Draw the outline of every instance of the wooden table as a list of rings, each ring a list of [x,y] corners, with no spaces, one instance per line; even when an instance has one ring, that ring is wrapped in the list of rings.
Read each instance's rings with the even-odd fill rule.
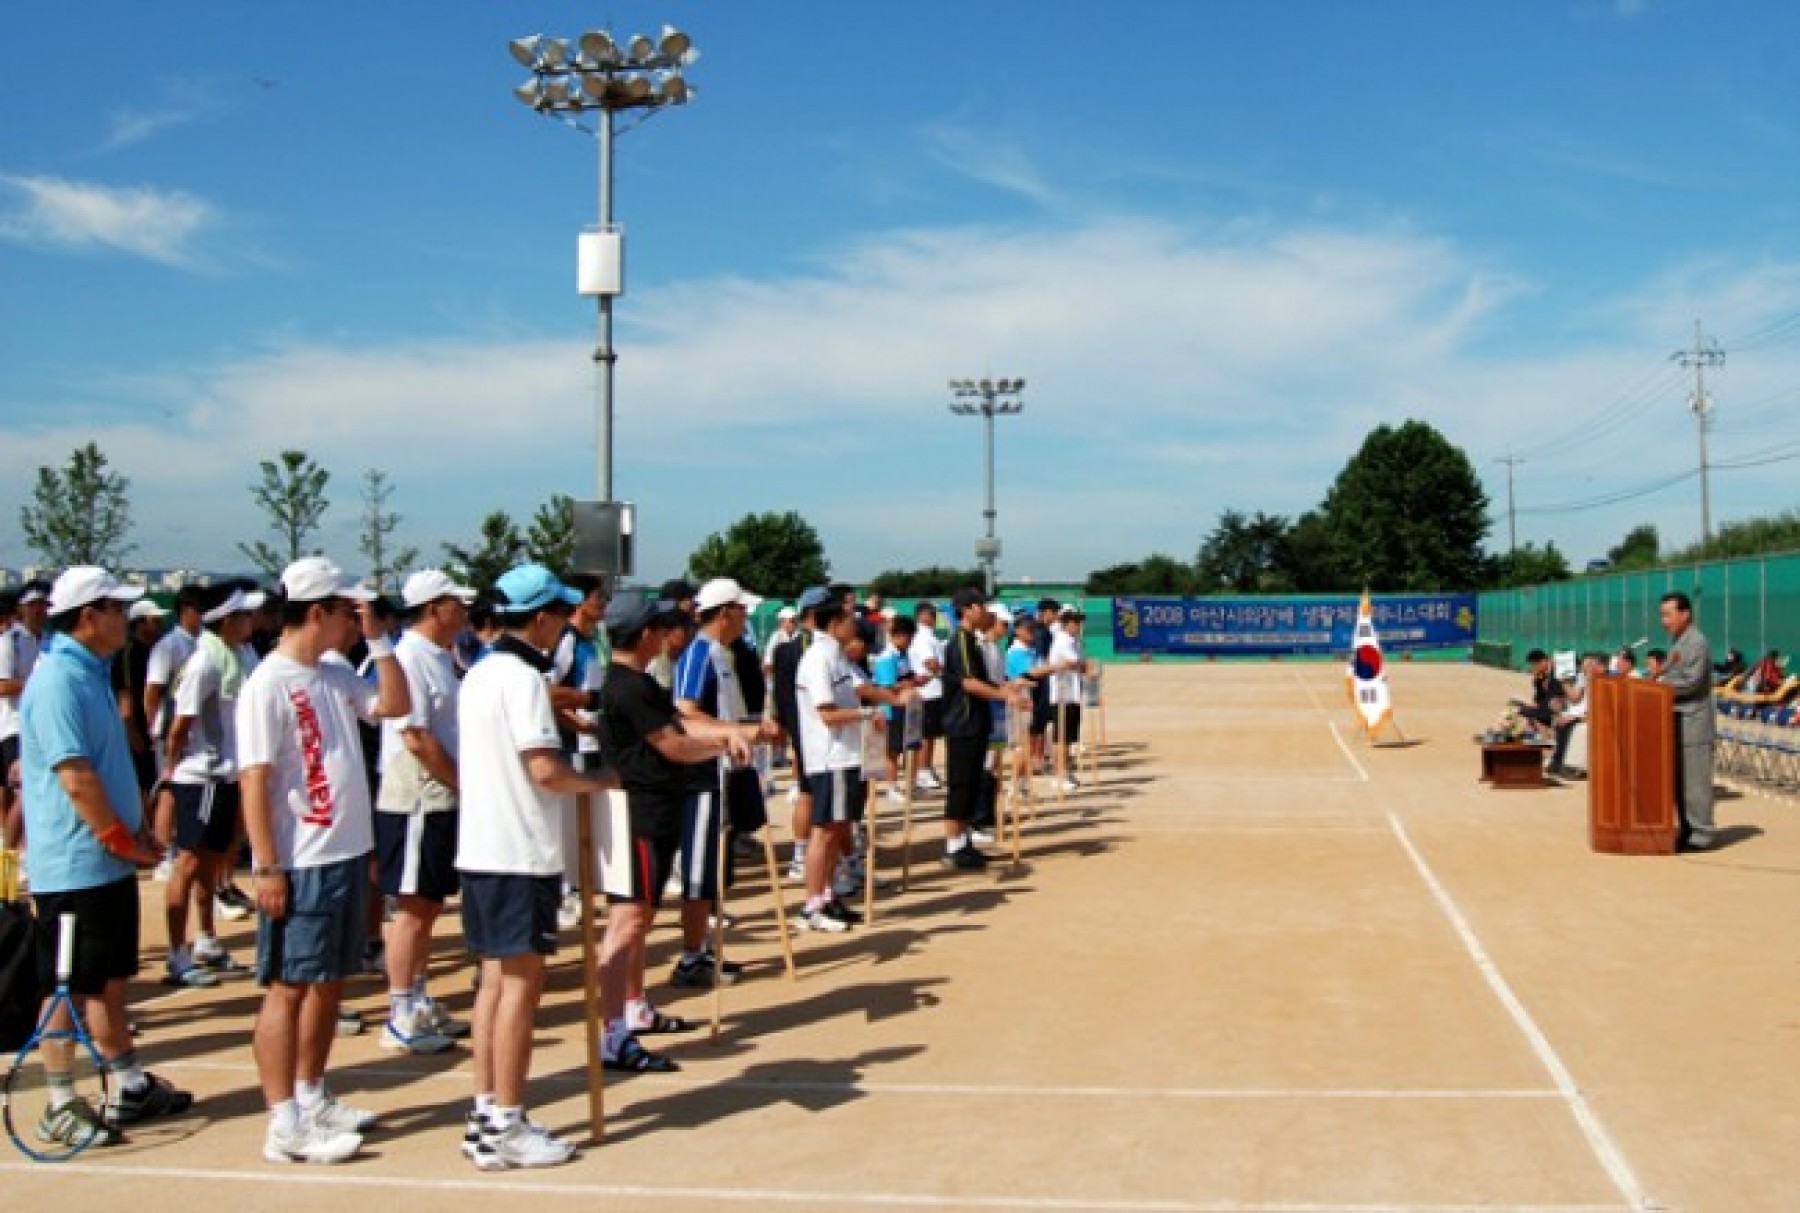
[[[1549,787],[1544,771],[1545,754],[1551,747],[1546,744],[1530,742],[1483,742],[1481,746],[1481,781],[1490,783],[1495,789],[1517,789]]]

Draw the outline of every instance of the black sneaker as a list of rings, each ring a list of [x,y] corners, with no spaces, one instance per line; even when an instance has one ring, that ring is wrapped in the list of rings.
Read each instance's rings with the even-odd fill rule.
[[[138,1087],[124,1087],[120,1089],[113,1118],[119,1124],[132,1124],[159,1116],[180,1114],[192,1107],[193,1097],[190,1093],[176,1089],[170,1083],[146,1071],[146,1081]]]
[[[983,871],[988,865],[988,857],[972,845],[968,845],[958,850],[944,853],[941,860],[944,866],[959,871]]]
[[[844,902],[834,897],[819,908],[821,914],[852,927],[863,925],[864,919],[860,913],[852,909]]]
[[[253,899],[235,883],[228,882],[217,890],[215,895],[219,901],[249,913],[255,913],[257,908]]]
[[[712,988],[715,972],[719,973],[725,986],[733,984],[742,976],[742,965],[729,960],[719,963],[714,953],[708,948],[693,956],[678,959],[671,977],[671,983],[679,987]]]

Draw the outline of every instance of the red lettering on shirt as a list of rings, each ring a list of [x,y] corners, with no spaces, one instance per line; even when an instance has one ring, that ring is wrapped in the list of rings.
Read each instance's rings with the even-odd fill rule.
[[[330,783],[326,769],[322,732],[316,711],[304,689],[296,686],[287,692],[296,715],[307,792],[308,810],[301,818],[304,823],[329,829],[335,818],[335,807]]]

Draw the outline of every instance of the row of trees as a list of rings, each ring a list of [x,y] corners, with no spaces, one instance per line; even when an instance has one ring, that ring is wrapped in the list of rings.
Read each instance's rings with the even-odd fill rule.
[[[40,467],[31,500],[21,508],[21,528],[27,544],[47,563],[60,568],[81,563],[120,567],[134,552],[128,478],[114,470],[97,444],[89,443],[74,451],[63,468]],[[259,478],[249,486],[250,497],[266,518],[271,537],[239,543],[237,548],[259,573],[272,580],[292,561],[319,550],[313,542],[330,504],[331,473],[303,451],[289,450],[259,464]],[[487,584],[525,558],[566,570],[572,562],[574,539],[573,498],[556,494],[536,512],[523,532],[505,511],[494,511],[483,520],[479,539],[469,546],[444,543],[446,571],[473,584]],[[403,518],[389,505],[396,488],[384,470],[370,468],[363,473],[359,490],[361,512],[358,545],[369,565],[369,582],[383,593],[395,587],[403,573],[419,565],[419,549],[400,545],[395,537]]]

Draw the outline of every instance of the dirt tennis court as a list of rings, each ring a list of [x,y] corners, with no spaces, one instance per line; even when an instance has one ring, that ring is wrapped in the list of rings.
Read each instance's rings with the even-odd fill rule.
[[[1120,666],[1108,670],[1107,738],[1097,779],[1027,823],[1022,864],[971,877],[942,870],[921,801],[911,889],[882,896],[875,926],[843,937],[799,937],[800,979],[785,981],[764,880],[739,893],[731,952],[751,970],[726,996],[723,1039],[673,1038],[682,1074],[610,1081],[605,1142],[564,1169],[478,1174],[457,1152],[470,1089],[466,1048],[434,1059],[382,1053],[373,1033],[338,1042],[332,1083],[342,1096],[385,1115],[362,1160],[330,1169],[261,1163],[263,1118],[247,1041],[257,991],[245,980],[174,994],[155,984],[162,951],[153,941],[136,1001],[146,1063],[201,1094],[195,1115],[136,1131],[130,1144],[56,1167],[0,1159],[8,1209],[191,1208],[655,1209],[865,1207],[1051,1210],[1800,1209],[1796,922],[1800,920],[1800,835],[1793,803],[1728,796],[1719,806],[1731,845],[1707,856],[1623,859],[1588,852],[1583,785],[1529,793],[1486,790],[1470,740],[1525,679],[1462,665],[1392,665],[1397,714],[1414,747],[1372,750],[1358,741],[1337,666],[1273,664]],[[581,995],[575,935],[567,932],[539,1033],[533,1115],[563,1131],[585,1130]],[[452,937],[442,931],[434,988],[466,1016],[469,980]],[[882,872],[897,872],[899,819],[884,803]],[[679,990],[661,999],[670,1011],[704,1018],[711,995]],[[377,1022],[383,982],[356,981],[354,999]],[[675,944],[665,926],[651,954],[654,977],[666,977]],[[249,931],[226,936],[248,959]]]

